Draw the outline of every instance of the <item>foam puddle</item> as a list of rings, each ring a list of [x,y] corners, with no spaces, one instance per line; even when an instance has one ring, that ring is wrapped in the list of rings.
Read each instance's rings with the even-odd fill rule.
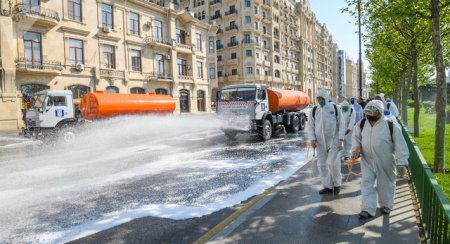
[[[213,116],[156,117],[152,116],[130,116],[95,122],[88,125],[79,132],[74,142],[69,145],[59,141],[49,144],[25,146],[23,152],[16,155],[0,156],[0,199],[0,216],[2,220],[0,239],[9,242],[33,242],[56,243],[72,240],[118,225],[139,217],[150,216],[178,219],[198,217],[235,205],[287,178],[304,165],[305,153],[292,147],[302,139],[298,137],[276,139],[269,142],[242,142],[230,143],[220,130],[222,122]]]

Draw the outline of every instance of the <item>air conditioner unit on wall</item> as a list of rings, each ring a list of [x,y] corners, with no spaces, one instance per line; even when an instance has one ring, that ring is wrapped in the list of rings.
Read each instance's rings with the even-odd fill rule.
[[[75,65],[75,69],[78,71],[83,71],[85,68],[84,64],[80,63],[78,63]]]
[[[111,31],[111,27],[107,26],[103,26],[103,32],[108,33],[112,32]]]

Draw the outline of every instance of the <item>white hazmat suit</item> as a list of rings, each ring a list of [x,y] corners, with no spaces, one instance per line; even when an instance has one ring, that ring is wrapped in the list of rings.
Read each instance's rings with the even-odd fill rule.
[[[356,97],[352,97],[353,103],[351,103],[352,107],[354,108],[355,116],[355,121],[357,122],[361,120],[364,116],[364,114],[362,106],[357,103],[357,99]]]
[[[316,143],[317,159],[317,163],[320,174],[321,182],[324,187],[329,189],[333,189],[333,187],[340,187],[342,182],[341,168],[339,154],[341,148],[341,144],[340,140],[343,140],[344,136],[345,128],[342,124],[342,117],[340,109],[334,104],[326,103],[322,108],[320,105],[316,107],[314,117],[313,114],[313,109],[311,109],[309,116],[306,130],[309,141]],[[317,97],[321,97],[328,101],[330,96],[326,90],[319,90]]]
[[[344,143],[344,147],[342,152],[342,156],[345,157],[349,157],[351,154],[351,138],[353,130],[354,124],[355,126],[356,113],[353,108],[354,107],[350,106],[349,102],[345,100],[341,103],[341,107],[348,107],[347,111],[342,110],[342,116],[343,120],[342,123],[344,127],[345,131]]]
[[[384,107],[381,101],[374,100],[367,104],[365,111],[369,111],[374,108],[381,113],[381,117],[372,126],[367,119],[361,133],[360,122],[355,125],[352,140],[352,151],[359,146],[361,157],[362,181],[361,185],[362,203],[362,211],[365,211],[375,217],[377,206],[377,194],[378,196],[378,202],[382,208],[392,209],[394,205],[397,172],[396,165],[407,165],[409,154],[408,148],[402,134],[401,130],[395,122],[393,125],[393,131],[392,138],[386,117],[383,115]]]
[[[390,113],[392,115],[395,117],[398,117],[399,116],[399,112],[398,108],[395,103],[390,100],[391,99],[386,99],[386,108]]]

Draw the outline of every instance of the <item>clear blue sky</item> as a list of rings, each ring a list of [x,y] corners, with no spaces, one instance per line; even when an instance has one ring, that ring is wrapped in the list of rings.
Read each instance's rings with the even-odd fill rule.
[[[358,46],[358,33],[357,35],[358,28],[355,24],[356,18],[351,17],[348,13],[341,13],[341,9],[345,8],[347,6],[345,0],[310,0],[311,9],[312,9],[320,23],[325,23],[327,27],[329,32],[332,34],[334,42],[338,44],[339,49],[345,50],[347,54],[352,60],[356,62],[358,58],[359,47]],[[364,45],[363,48],[363,53],[364,67],[367,69],[368,64],[364,57]]]

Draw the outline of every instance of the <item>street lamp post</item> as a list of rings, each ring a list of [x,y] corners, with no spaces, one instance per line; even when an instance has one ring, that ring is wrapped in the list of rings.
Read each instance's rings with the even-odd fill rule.
[[[358,26],[359,32],[358,30],[359,42],[359,95],[362,96],[362,51],[361,32],[361,0],[358,0]]]

